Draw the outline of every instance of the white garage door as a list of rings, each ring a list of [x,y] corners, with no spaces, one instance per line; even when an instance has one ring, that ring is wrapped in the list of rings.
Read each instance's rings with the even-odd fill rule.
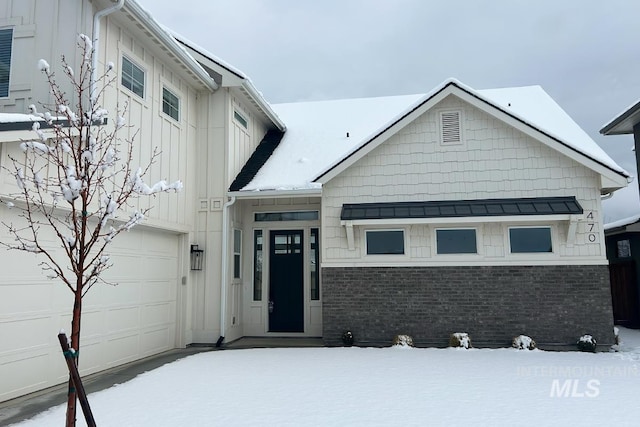
[[[175,348],[177,308],[176,300],[179,277],[179,252],[180,236],[138,228],[117,237],[109,251],[114,265],[105,275],[105,279],[118,285],[96,284],[85,297],[81,333],[80,368],[83,375],[95,372]],[[68,376],[57,338],[60,328],[70,331],[70,324],[73,295],[62,283],[47,280],[36,265],[36,258],[13,252],[2,252],[0,261],[0,340],[0,402],[8,399],[64,382]]]

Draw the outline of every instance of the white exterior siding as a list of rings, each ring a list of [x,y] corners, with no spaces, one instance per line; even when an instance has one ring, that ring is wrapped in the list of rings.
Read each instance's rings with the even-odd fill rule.
[[[322,287],[320,283],[320,300],[311,300],[310,283],[310,229],[315,228],[320,229],[320,221],[292,221],[270,222],[258,222],[254,220],[256,212],[274,212],[309,211],[320,210],[320,200],[316,198],[281,198],[279,199],[258,199],[239,202],[242,208],[242,219],[244,224],[243,243],[242,296],[242,333],[246,336],[252,336],[287,335],[287,333],[269,333],[269,316],[268,312],[269,290],[269,262],[270,250],[269,233],[273,230],[283,230],[288,229],[303,230],[304,255],[304,333],[288,333],[295,336],[322,336]],[[253,236],[254,230],[263,230],[262,301],[253,301],[254,259],[254,249]]]
[[[110,111],[108,127],[113,127],[117,107],[127,103],[126,123],[132,127],[122,129],[122,138],[135,137],[132,165],[145,167],[156,147],[161,152],[145,181],[151,184],[161,179],[183,181],[185,189],[182,193],[144,197],[133,203],[139,208],[152,207],[143,225],[119,236],[108,250],[115,266],[103,276],[119,286],[97,284],[84,299],[80,365],[82,374],[92,373],[184,345],[192,338],[196,314],[190,303],[200,297],[197,286],[181,286],[183,276],[190,285],[197,275],[189,272],[188,248],[195,225],[194,211],[201,178],[196,172],[199,137],[212,138],[207,128],[198,125],[199,110],[208,110],[209,92],[198,99],[200,85],[183,77],[176,61],[163,55],[151,39],[133,34],[115,18],[111,17],[102,20],[99,51],[99,71],[109,60],[115,64],[116,79],[103,100],[103,106]],[[37,258],[24,253],[8,252],[0,260],[0,267],[6,272],[0,280],[0,337],[6,345],[0,348],[0,401],[64,382],[67,374],[56,336],[61,327],[69,330],[73,295],[61,282],[48,280],[37,264]],[[34,65],[39,57],[47,58],[61,83],[65,78],[60,71],[60,54],[65,54],[73,67],[77,67],[76,42],[78,32],[90,33],[91,9],[89,2],[61,1],[17,1],[0,3],[0,10],[16,22],[31,22],[32,35],[15,40],[11,74],[13,89],[24,75],[24,92],[11,89],[10,94],[20,94],[21,98],[14,102],[0,100],[5,112],[24,112],[22,105],[47,100],[46,81]],[[145,96],[141,99],[120,84],[120,66],[123,53],[145,70]],[[179,122],[162,113],[162,86],[167,86],[180,100]],[[0,146],[0,163],[6,167],[8,153],[22,155],[15,140],[9,141],[5,138]],[[7,200],[16,189],[15,179],[4,172],[0,181],[0,195]],[[1,207],[0,218],[3,222],[16,222],[18,212]],[[208,324],[217,325],[216,318],[206,318]],[[208,295],[213,305],[219,295]],[[0,239],[7,241],[6,231],[2,230]],[[51,239],[52,249],[57,247],[56,241]]]
[[[600,178],[598,174],[454,96],[449,96],[336,177],[323,186],[322,210],[323,234],[323,266],[331,266],[387,263],[391,265],[436,265],[468,263],[500,264],[517,263],[605,263],[604,239],[601,228]],[[563,196],[574,195],[586,212],[578,226],[574,244],[567,243],[568,221],[534,224],[551,225],[554,245],[554,254],[520,257],[509,254],[507,235],[509,223],[478,223],[440,220],[438,224],[402,226],[409,249],[405,257],[371,257],[363,254],[365,226],[354,226],[355,250],[348,249],[345,228],[340,223],[340,211],[344,203],[456,200]],[[434,256],[434,228],[472,226],[478,228],[479,255],[470,256]],[[441,145],[438,131],[438,112],[448,108],[463,111],[463,144]],[[586,221],[589,213],[593,214],[593,221]],[[518,224],[529,224],[525,217]]]

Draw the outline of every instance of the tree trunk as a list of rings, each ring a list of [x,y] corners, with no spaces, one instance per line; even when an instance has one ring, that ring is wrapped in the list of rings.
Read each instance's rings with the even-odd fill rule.
[[[75,293],[72,321],[71,340],[71,348],[75,350],[76,356],[74,362],[78,367],[78,363],[80,344],[80,327],[82,303],[82,286],[77,286]],[[76,423],[77,401],[77,394],[72,380],[70,376],[68,387],[68,394],[66,418],[66,427],[75,427]]]

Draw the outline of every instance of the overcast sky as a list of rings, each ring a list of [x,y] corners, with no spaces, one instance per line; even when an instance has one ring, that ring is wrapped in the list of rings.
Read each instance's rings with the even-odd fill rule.
[[[138,0],[158,21],[246,73],[270,103],[426,93],[447,78],[454,77],[476,89],[540,84],[611,157],[632,174],[636,175],[632,136],[604,137],[597,132],[603,125],[640,97],[640,24],[640,2],[625,0],[486,0],[232,0]],[[605,222],[629,216],[640,210],[636,181],[629,189],[605,204]]]

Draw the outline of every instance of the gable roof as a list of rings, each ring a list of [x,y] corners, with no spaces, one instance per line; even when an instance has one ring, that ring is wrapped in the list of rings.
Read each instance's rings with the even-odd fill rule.
[[[428,94],[375,98],[354,99],[273,105],[274,109],[287,124],[288,130],[277,149],[255,176],[242,190],[247,191],[259,191],[279,189],[305,189],[327,181],[355,162],[407,124],[448,95],[453,93],[476,106],[512,122],[538,137],[545,137],[568,155],[573,155],[601,173],[607,173],[619,182],[625,182],[629,174],[617,164],[538,86],[496,89],[476,91],[453,79],[444,82]]]

